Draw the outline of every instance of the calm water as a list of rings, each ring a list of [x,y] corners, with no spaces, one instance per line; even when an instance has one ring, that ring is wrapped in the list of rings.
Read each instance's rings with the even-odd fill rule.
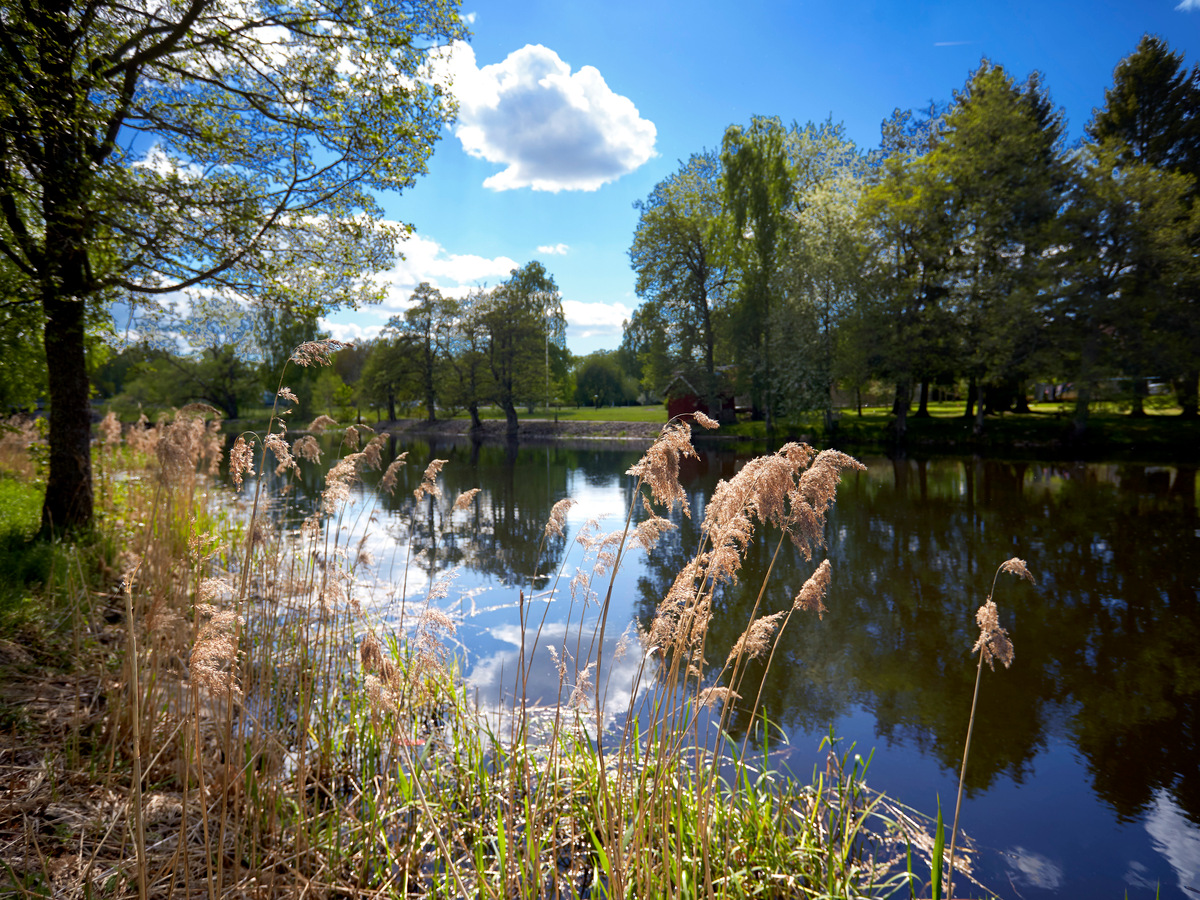
[[[1200,531],[1195,467],[867,458],[868,472],[846,477],[829,520],[827,553],[835,569],[825,615],[793,618],[762,691],[767,714],[791,739],[785,763],[804,778],[821,758],[817,746],[830,728],[864,753],[876,749],[868,782],[904,803],[931,814],[939,797],[951,816],[974,679],[974,610],[983,602],[997,566],[1012,555],[1026,559],[1037,586],[1003,574],[995,598],[1017,653],[1012,669],[984,672],[961,823],[981,848],[976,874],[1000,897],[1200,897]],[[486,705],[510,685],[520,647],[517,591],[533,592],[533,621],[542,622],[542,642],[571,646],[580,626],[580,603],[571,604],[568,582],[579,567],[592,568],[575,538],[588,519],[599,518],[602,531],[621,528],[633,485],[624,473],[641,451],[601,446],[504,447],[411,443],[405,478],[392,501],[364,493],[343,517],[348,538],[366,534],[379,576],[368,589],[381,616],[399,626],[404,597],[419,603],[432,581],[457,573],[443,606],[459,620],[458,649],[468,677]],[[617,577],[605,657],[612,661],[619,632],[637,617],[645,623],[698,542],[698,527],[683,518],[651,558],[632,556]],[[744,626],[775,542],[763,535],[752,545],[738,588],[722,594],[709,639],[709,663],[721,661]],[[697,522],[718,479],[731,477],[746,457],[713,450],[684,468],[683,478]],[[785,608],[813,567],[787,548],[767,590],[766,610]],[[414,506],[411,492],[431,458],[450,459],[442,474],[443,498]],[[541,533],[554,501],[576,499],[565,538],[553,539],[536,560]],[[548,656],[537,654],[530,694],[553,702],[559,681]],[[635,660],[607,664],[610,708],[623,707]],[[473,486],[483,489],[469,510],[451,513],[454,498]],[[319,491],[318,474],[308,471],[300,497]],[[735,731],[747,721],[743,710],[732,722]]]

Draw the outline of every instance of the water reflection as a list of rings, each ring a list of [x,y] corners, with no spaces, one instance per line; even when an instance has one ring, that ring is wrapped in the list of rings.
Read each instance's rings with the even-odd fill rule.
[[[1142,816],[1165,791],[1193,821],[1200,821],[1199,767],[1181,762],[1199,758],[1197,710],[1200,697],[1200,622],[1197,618],[1198,551],[1195,468],[1037,464],[971,460],[875,460],[867,473],[847,477],[830,520],[828,553],[835,567],[824,620],[794,618],[761,695],[768,716],[797,729],[811,731],[866,703],[883,742],[914,745],[952,770],[962,749],[975,673],[967,655],[976,635],[973,614],[989,589],[997,564],[1014,555],[1025,559],[1038,578],[1036,589],[1014,579],[999,583],[996,598],[1016,646],[1017,665],[984,681],[968,780],[969,790],[984,790],[1003,774],[1020,784],[1053,733],[1065,729],[1088,764],[1095,790],[1124,820]],[[712,627],[709,659],[720,659],[744,628],[777,537],[759,534],[749,550],[740,586],[720,597],[721,616]],[[639,614],[647,620],[699,537],[696,524],[685,520],[678,535],[648,564],[639,584]],[[767,588],[766,611],[785,608],[813,566],[785,545],[782,567]],[[709,459],[686,473],[694,507],[738,464],[736,458]],[[749,716],[744,708],[734,720],[735,728]]]
[[[1115,882],[1164,881],[1161,866],[1169,864],[1181,889],[1199,888],[1200,740],[1200,551],[1196,467],[1005,462],[973,459],[867,459],[868,472],[846,476],[826,529],[834,575],[824,618],[793,616],[764,682],[762,665],[750,669],[741,694],[752,699],[760,689],[764,713],[793,733],[821,731],[867,714],[877,747],[917,753],[949,778],[957,772],[974,680],[975,610],[985,599],[998,563],[1015,555],[1027,561],[1037,586],[1003,575],[995,597],[1017,651],[1013,668],[984,675],[967,782],[971,796],[996,795],[1035,781],[1042,772],[1081,764],[1094,796],[1112,811],[1113,827],[1139,822],[1147,855],[1114,854]],[[429,580],[457,567],[464,573],[448,603],[462,620],[460,633],[469,676],[484,696],[498,698],[516,669],[520,643],[515,612],[521,588],[543,598],[557,585],[538,652],[530,654],[530,675],[539,698],[557,698],[559,673],[545,648],[578,628],[565,584],[585,561],[573,535],[598,511],[620,524],[633,487],[623,474],[640,452],[584,446],[517,447],[407,443],[408,463],[394,497],[377,500],[376,541],[396,561],[379,565],[383,578],[398,583],[409,548],[425,551],[409,576],[408,598],[419,601]],[[681,473],[693,511],[650,557],[635,559],[615,582],[612,642],[631,618],[647,624],[681,567],[695,554],[706,498],[746,460],[735,453],[712,452],[685,462]],[[758,533],[750,544],[738,586],[719,593],[707,647],[709,663],[719,663],[744,629],[778,535]],[[1084,866],[1050,848],[1008,838],[1004,867],[1023,892],[1075,891]],[[815,565],[785,544],[764,598],[764,613],[786,608]],[[552,504],[568,495],[582,502],[571,514],[568,534],[539,547]],[[411,492],[432,458],[450,459],[442,474],[443,496],[414,505]],[[317,472],[306,467],[297,494],[312,498],[322,486]],[[482,488],[469,509],[453,513],[454,498],[472,487]],[[750,718],[748,700],[735,713],[730,726],[740,736]],[[1083,788],[1065,780],[1055,790],[1078,792]],[[932,791],[911,801],[931,805]],[[613,690],[628,682],[618,670]],[[1070,800],[1083,810],[1092,797]]]

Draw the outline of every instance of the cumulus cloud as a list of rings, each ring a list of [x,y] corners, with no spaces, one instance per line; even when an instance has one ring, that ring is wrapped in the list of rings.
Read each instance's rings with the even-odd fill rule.
[[[526,187],[542,191],[581,190],[591,191],[639,167],[654,155],[656,126],[641,117],[632,101],[611,91],[598,69],[587,65],[575,72],[552,50],[540,45],[528,45],[510,54],[503,62],[478,68],[473,48],[459,41],[436,59],[435,68],[452,81],[452,89],[459,102],[459,118],[455,133],[467,153],[505,167],[484,181],[484,186],[499,191]]]
[[[548,255],[566,255],[569,250],[569,246],[563,243],[559,243],[554,245],[541,245],[537,247],[538,253]]]
[[[632,316],[632,309],[619,302],[615,303],[587,302],[563,300],[563,310],[571,335],[582,339],[621,335],[623,322]]]
[[[421,282],[427,282],[448,296],[463,296],[473,287],[483,283],[497,283],[507,278],[513,269],[519,268],[519,263],[506,256],[490,258],[473,254],[448,253],[437,241],[413,234],[400,245],[405,258],[397,261],[391,269],[376,276],[376,280],[384,285],[386,290],[383,307],[392,310],[407,309],[410,295]]]
[[[382,322],[375,324],[366,324],[351,322],[335,321],[322,317],[318,321],[319,328],[328,334],[334,339],[351,343],[357,343],[371,340],[378,336],[384,326]]]
[[[1200,882],[1200,833],[1166,791],[1156,791],[1154,804],[1143,825],[1153,840],[1155,849],[1166,859],[1176,873],[1181,893]]]

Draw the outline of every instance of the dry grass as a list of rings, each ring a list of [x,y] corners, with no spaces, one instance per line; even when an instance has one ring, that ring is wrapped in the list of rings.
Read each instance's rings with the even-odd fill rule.
[[[587,562],[572,584],[551,587],[571,597],[573,633],[552,647],[559,678],[558,702],[536,707],[526,700],[531,657],[545,637],[527,592],[520,592],[522,645],[510,706],[501,718],[485,718],[467,696],[449,643],[457,623],[442,610],[453,573],[433,577],[423,604],[387,629],[360,596],[365,552],[343,538],[350,488],[367,468],[382,469],[381,442],[353,430],[328,468],[322,500],[296,536],[276,532],[261,476],[235,501],[213,482],[215,431],[200,409],[188,409],[169,420],[134,424],[121,436],[107,423],[101,452],[127,464],[139,458],[105,519],[121,551],[102,599],[79,596],[77,634],[96,660],[123,660],[101,675],[81,657],[79,671],[36,703],[16,703],[40,681],[5,685],[11,708],[26,711],[0,749],[0,850],[10,889],[21,895],[183,898],[309,896],[586,897],[883,896],[909,882],[894,864],[923,827],[866,789],[862,761],[831,746],[828,765],[807,784],[773,770],[769,751],[732,746],[723,735],[749,657],[770,656],[793,614],[820,614],[831,571],[822,561],[787,610],[761,610],[765,581],[743,636],[717,668],[708,667],[705,650],[715,593],[738,581],[742,554],[756,531],[769,528],[813,558],[843,470],[859,467],[849,456],[795,444],[747,465],[706,504],[703,544],[662,601],[649,627],[605,650],[615,574],[631,552],[649,552],[670,523],[659,514],[688,502],[678,479],[678,460],[693,454],[688,426],[672,422],[630,474],[637,486],[623,529],[580,536]],[[284,480],[315,453],[304,436],[290,444],[274,418],[265,435],[239,436],[228,464],[235,481],[270,467]],[[624,706],[610,709],[603,673],[608,652],[634,654],[637,674]],[[412,503],[471,504],[474,494],[442,500],[437,460],[426,469]],[[563,534],[569,502],[556,505],[541,540]],[[330,348],[310,343],[294,361],[322,365]],[[387,467],[381,489],[393,491],[402,457]]]

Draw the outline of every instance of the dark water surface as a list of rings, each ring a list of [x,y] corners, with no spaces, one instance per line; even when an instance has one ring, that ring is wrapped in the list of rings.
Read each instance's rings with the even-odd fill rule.
[[[865,755],[875,748],[868,783],[901,802],[932,815],[939,798],[950,819],[974,682],[975,609],[985,600],[998,564],[1015,555],[1026,560],[1037,585],[1002,574],[994,596],[1016,650],[1012,669],[984,670],[961,823],[981,847],[976,874],[999,897],[1200,897],[1200,543],[1196,467],[1006,462],[961,458],[910,460],[865,459],[869,471],[846,476],[826,530],[833,577],[824,617],[793,617],[762,687],[764,710],[791,740],[785,763],[804,779],[822,759],[817,745],[830,728]],[[430,585],[451,571],[457,574],[441,606],[456,617],[464,671],[485,704],[506,692],[520,651],[518,591],[532,592],[531,618],[542,623],[542,642],[569,646],[581,623],[581,602],[571,603],[570,578],[593,564],[575,538],[588,519],[600,517],[603,531],[622,527],[633,484],[624,473],[641,451],[600,445],[496,447],[414,442],[394,500],[364,493],[345,515],[346,535],[366,537],[376,560],[375,609],[396,626],[404,597],[419,604]],[[620,632],[637,617],[645,624],[697,544],[705,499],[749,457],[710,450],[681,472],[694,514],[651,555],[632,556],[617,575],[604,654],[613,661]],[[708,643],[710,664],[719,664],[744,628],[778,536],[756,535],[737,588],[720,593]],[[784,610],[814,567],[787,546],[768,585],[764,611]],[[636,662],[635,654],[605,665],[610,708],[623,708]],[[411,492],[431,458],[447,458],[441,498],[414,505]],[[555,700],[559,681],[550,656],[534,654],[530,699]],[[539,561],[537,551],[551,506],[565,496],[575,500],[565,536],[550,539]],[[483,488],[468,510],[450,510],[460,491]],[[300,495],[319,491],[317,473],[308,471]],[[733,717],[733,731],[746,728],[747,708]],[[583,615],[585,643],[597,604]]]

